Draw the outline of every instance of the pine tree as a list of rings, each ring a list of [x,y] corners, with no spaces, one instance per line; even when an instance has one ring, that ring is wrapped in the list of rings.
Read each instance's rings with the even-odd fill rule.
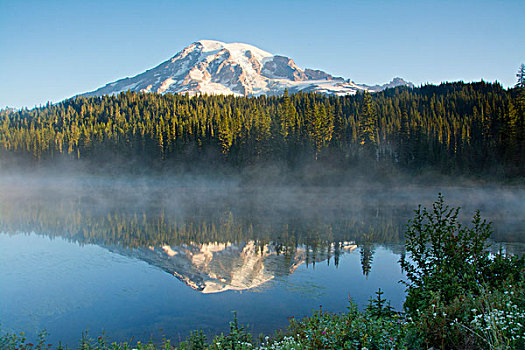
[[[219,127],[218,133],[219,137],[219,141],[221,148],[221,152],[226,155],[230,150],[233,141],[233,137],[230,126],[230,120],[221,118],[219,122],[218,128]]]
[[[521,64],[520,68],[519,68],[517,73],[516,76],[518,78],[515,87],[518,88],[525,88],[525,64]]]
[[[376,135],[376,129],[377,117],[374,105],[371,96],[369,92],[365,92],[361,109],[361,112],[359,116],[359,143],[365,148],[370,149],[374,148],[377,144]]]
[[[287,89],[286,88],[283,97],[283,107],[280,116],[280,122],[281,126],[280,130],[282,137],[286,140],[291,130],[294,126],[296,112],[295,108],[292,103]]]
[[[325,145],[331,141],[334,126],[333,121],[333,116],[331,112],[325,108],[324,104],[320,104],[314,103],[313,109],[308,111],[307,120],[308,124],[307,125],[308,135],[314,146],[315,152],[315,159],[317,159],[320,152],[324,145]]]

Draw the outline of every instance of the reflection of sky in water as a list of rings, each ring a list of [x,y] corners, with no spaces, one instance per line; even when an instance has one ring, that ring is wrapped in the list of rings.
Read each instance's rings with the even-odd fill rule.
[[[403,286],[396,282],[403,277],[397,264],[398,255],[385,248],[376,247],[372,271],[367,278],[363,277],[358,249],[340,256],[338,268],[324,260],[308,267],[303,263],[292,275],[282,275],[252,290],[205,294],[197,292],[161,269],[134,258],[125,257],[94,245],[79,246],[59,238],[52,239],[34,234],[5,235],[0,234],[0,273],[2,280],[0,291],[2,328],[35,333],[45,327],[51,335],[49,339],[56,342],[58,337],[73,344],[79,339],[82,330],[87,329],[94,335],[104,330],[111,336],[124,341],[132,336],[147,339],[151,336],[158,338],[163,334],[175,339],[186,336],[188,331],[201,328],[211,333],[225,331],[235,309],[242,323],[248,323],[256,335],[260,332],[269,333],[285,324],[288,316],[305,316],[322,305],[324,310],[343,311],[349,296],[362,307],[380,286],[396,307],[401,307]]]
[[[242,323],[249,323],[254,334],[269,333],[286,325],[288,316],[302,317],[322,305],[324,310],[344,312],[349,297],[363,307],[380,287],[396,309],[402,306],[404,286],[398,283],[402,276],[398,263],[406,223],[419,203],[428,207],[437,199],[437,193],[442,192],[448,205],[463,207],[463,218],[469,220],[478,207],[483,217],[495,222],[495,242],[504,242],[509,252],[524,253],[525,190],[521,188],[486,188],[445,186],[374,188],[374,184],[344,188],[318,187],[284,187],[254,188],[196,182],[185,183],[154,181],[58,180],[53,179],[24,181],[14,177],[0,182],[0,232],[36,232],[40,234],[0,234],[0,328],[28,332],[33,335],[46,327],[53,343],[61,339],[74,346],[86,328],[94,337],[104,330],[115,340],[160,338],[164,335],[175,340],[186,337],[189,331],[200,328],[211,334],[227,331],[235,309]],[[340,249],[340,255],[326,250],[332,242],[355,241],[353,249]],[[363,274],[363,257],[369,256],[373,250],[369,276]],[[256,255],[257,247],[263,247],[264,254]],[[229,249],[223,249],[229,241],[233,242]],[[282,253],[288,249],[290,261]]]

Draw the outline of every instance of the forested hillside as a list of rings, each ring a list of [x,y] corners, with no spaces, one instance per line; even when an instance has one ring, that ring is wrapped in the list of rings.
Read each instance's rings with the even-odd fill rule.
[[[138,161],[155,167],[176,164],[205,162],[240,167],[260,162],[277,161],[293,167],[306,161],[319,162],[329,161],[341,168],[348,168],[364,161],[415,171],[430,169],[449,174],[489,174],[513,177],[525,175],[525,88],[505,90],[497,83],[469,83],[455,82],[437,86],[429,85],[414,89],[400,87],[373,94],[363,93],[352,96],[338,97],[307,93],[280,96],[238,97],[220,95],[192,97],[168,94],[164,95],[125,92],[115,96],[91,97],[77,97],[55,104],[29,110],[0,110],[0,160],[23,159],[41,163],[63,158],[84,159],[96,163],[118,158]]]

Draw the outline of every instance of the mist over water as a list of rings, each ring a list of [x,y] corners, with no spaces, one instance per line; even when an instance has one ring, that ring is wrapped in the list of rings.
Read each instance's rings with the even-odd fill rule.
[[[325,310],[342,312],[349,296],[362,307],[378,288],[382,288],[394,307],[401,308],[404,298],[403,286],[397,282],[404,277],[397,263],[403,251],[403,234],[408,221],[419,204],[429,208],[441,192],[447,204],[462,207],[461,220],[468,223],[478,208],[483,218],[494,223],[493,250],[502,248],[511,253],[523,254],[525,244],[525,190],[523,186],[482,185],[463,181],[461,185],[417,183],[403,180],[380,183],[362,176],[333,184],[274,184],[232,176],[178,175],[126,176],[12,173],[0,175],[0,266],[2,281],[0,293],[2,329],[35,333],[46,327],[54,341],[62,339],[73,345],[86,328],[95,336],[103,329],[115,340],[129,340],[132,336],[159,339],[164,335],[174,339],[184,338],[189,330],[202,328],[211,335],[225,330],[235,309],[242,323],[249,323],[254,333],[270,333],[286,324],[286,317],[307,315],[321,304]]]
[[[300,223],[307,225],[334,225],[342,230],[337,237],[347,239],[371,229],[382,231],[378,226],[390,224],[396,231],[396,235],[389,237],[390,242],[401,239],[408,220],[413,217],[413,211],[420,205],[429,208],[441,192],[449,206],[462,208],[460,218],[469,223],[475,211],[479,209],[483,218],[493,222],[494,240],[504,242],[523,242],[525,238],[525,187],[487,184],[464,183],[460,185],[446,184],[422,184],[402,182],[388,184],[360,179],[350,179],[344,184],[303,185],[263,184],[243,183],[242,179],[231,177],[222,178],[196,175],[178,176],[72,176],[65,174],[44,175],[20,174],[0,175],[0,205],[2,209],[2,227],[6,232],[27,231],[39,232],[39,226],[52,225],[56,218],[62,219],[61,223],[73,222],[72,217],[79,216],[89,221],[102,220],[110,215],[121,217],[124,221],[130,217],[139,215],[148,219],[155,220],[161,217],[167,220],[211,222],[224,219],[227,214],[237,223],[273,228],[285,225]],[[47,234],[59,236],[64,228],[57,222]],[[353,223],[359,230],[347,230],[343,225]],[[276,239],[275,234],[266,231],[267,238]],[[256,232],[243,232],[243,235],[261,235]]]

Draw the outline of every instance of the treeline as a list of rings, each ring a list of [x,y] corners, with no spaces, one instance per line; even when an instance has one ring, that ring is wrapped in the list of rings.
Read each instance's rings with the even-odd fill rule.
[[[57,104],[38,108],[17,110],[7,109],[0,111],[0,159],[25,158],[41,162],[65,157],[99,162],[110,161],[115,158],[140,161],[147,165],[166,165],[196,162],[244,166],[269,161],[279,161],[292,167],[307,161],[330,161],[340,167],[352,167],[363,161],[415,171],[428,169],[455,174],[491,174],[512,177],[525,175],[525,90],[521,88],[506,90],[497,83],[471,83],[455,82],[437,86],[429,85],[414,89],[399,87],[371,95],[367,93],[341,97],[309,93],[278,96],[243,97],[163,95],[125,92],[116,96],[76,97]]]

